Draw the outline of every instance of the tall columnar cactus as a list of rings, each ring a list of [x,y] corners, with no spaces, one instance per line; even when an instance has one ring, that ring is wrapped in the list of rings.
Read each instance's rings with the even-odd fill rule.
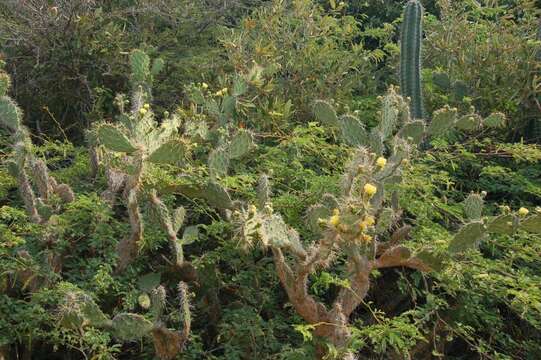
[[[416,119],[423,119],[423,104],[421,82],[421,55],[422,33],[422,26],[423,8],[421,4],[418,0],[409,0],[405,7],[401,32],[400,74],[400,84],[402,95],[411,99],[411,109],[412,117]]]
[[[180,305],[180,313],[182,329],[178,331],[168,329],[163,319],[166,302],[166,293],[162,285],[153,289],[148,306],[148,316],[134,313],[120,313],[111,318],[103,312],[90,296],[81,291],[67,291],[58,311],[59,322],[62,326],[82,332],[86,327],[90,326],[107,330],[111,332],[115,338],[121,341],[129,341],[138,340],[146,336],[151,336],[153,340],[156,354],[160,359],[167,360],[175,358],[184,348],[191,332],[191,313],[189,299],[190,295],[186,283],[180,282],[178,286]]]

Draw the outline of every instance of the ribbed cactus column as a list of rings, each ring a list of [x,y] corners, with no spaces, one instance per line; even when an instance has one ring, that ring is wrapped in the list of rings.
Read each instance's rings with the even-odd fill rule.
[[[412,117],[419,119],[423,117],[423,106],[421,86],[421,54],[422,24],[423,8],[421,4],[418,0],[409,0],[405,7],[401,35],[400,75],[401,89],[402,96],[411,98],[411,109]]]

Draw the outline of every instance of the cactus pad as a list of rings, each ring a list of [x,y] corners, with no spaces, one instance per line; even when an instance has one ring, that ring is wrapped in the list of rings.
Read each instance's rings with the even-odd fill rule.
[[[139,339],[148,334],[149,334],[153,327],[152,323],[141,315],[129,313],[122,313],[115,316],[112,321],[112,331],[115,337],[119,339],[127,341]]]
[[[131,142],[128,138],[118,127],[108,124],[104,124],[99,127],[97,132],[97,136],[100,143],[108,149],[114,151],[118,152],[122,152],[130,154],[136,151],[137,149]]]
[[[338,126],[338,119],[335,111],[331,104],[325,101],[321,100],[316,100],[313,105],[313,112],[317,120],[324,125],[331,126]]]
[[[467,114],[469,115],[462,116],[455,124],[456,128],[460,130],[469,131],[475,130],[479,128],[481,125],[481,119],[478,115],[474,114]]]
[[[6,127],[12,131],[16,131],[21,128],[22,122],[22,110],[18,107],[14,101],[6,96],[2,96],[4,97],[0,97],[0,124]]]
[[[254,146],[252,134],[248,131],[244,130],[239,130],[232,138],[230,143],[228,147],[229,153],[229,159],[239,159],[247,155]]]
[[[472,222],[463,226],[451,241],[449,245],[448,249],[450,253],[457,253],[462,252],[470,248],[477,246],[484,236],[486,234],[484,226],[482,222]]]
[[[325,219],[329,218],[332,214],[332,209],[322,205],[318,204],[310,207],[306,213],[306,223],[308,227],[312,232],[317,233],[321,233],[322,227],[319,222],[320,219]]]
[[[483,125],[490,128],[496,128],[504,126],[506,121],[506,117],[504,113],[496,112],[491,114],[483,120]]]
[[[520,222],[520,228],[526,231],[537,234],[541,234],[541,214],[538,214],[531,216]]]
[[[469,90],[467,85],[464,81],[458,80],[453,83],[452,88],[453,86],[453,92],[456,99],[460,101],[465,97],[468,95]]]
[[[366,145],[368,140],[368,136],[364,127],[358,118],[351,115],[342,115],[338,121],[341,133],[341,138],[348,144],[352,146],[357,146]]]
[[[11,81],[9,75],[3,72],[0,72],[0,97],[2,97],[6,95],[11,85]]]
[[[368,139],[370,150],[376,154],[376,155],[380,155],[383,154],[384,150],[383,136],[382,135],[377,129],[378,128],[373,128],[370,134]]]
[[[143,51],[138,49],[134,49],[130,54],[130,62],[132,74],[133,78],[136,82],[141,83],[145,82],[149,74],[150,63],[150,59],[148,55]]]
[[[230,160],[228,151],[222,147],[213,150],[209,155],[208,164],[211,177],[214,178],[226,176],[228,171]]]
[[[184,159],[185,153],[185,148],[184,144],[180,141],[176,140],[171,140],[164,143],[160,146],[148,157],[148,161],[157,164],[176,164],[180,163]]]
[[[161,58],[155,58],[152,64],[151,71],[152,76],[156,76],[164,69],[165,65],[165,61]]]
[[[376,231],[379,235],[380,234],[388,230],[395,221],[395,212],[390,208],[384,208],[379,215],[377,220],[376,227]]]
[[[489,221],[487,225],[487,231],[490,233],[502,234],[509,235],[513,234],[516,230],[518,223],[518,219],[513,215],[509,214],[505,214],[496,217]]]
[[[407,140],[411,140],[413,143],[418,144],[420,143],[423,137],[425,128],[424,122],[421,120],[415,120],[405,124],[403,128],[400,131],[398,135],[402,138]]]
[[[484,201],[481,195],[475,193],[471,193],[465,200],[463,205],[464,207],[464,211],[467,217],[471,220],[477,220],[481,219]]]
[[[442,134],[446,131],[453,126],[456,121],[457,115],[457,109],[455,108],[451,109],[449,106],[445,106],[445,107],[441,109],[434,112],[432,120],[427,130],[430,135],[437,136]]]
[[[185,208],[181,206],[176,209],[173,213],[172,220],[172,224],[173,230],[176,234],[179,231],[183,224],[185,219],[186,213],[186,212]]]
[[[451,81],[448,74],[444,72],[434,72],[432,75],[432,80],[434,84],[438,87],[443,90],[449,90],[451,86]]]

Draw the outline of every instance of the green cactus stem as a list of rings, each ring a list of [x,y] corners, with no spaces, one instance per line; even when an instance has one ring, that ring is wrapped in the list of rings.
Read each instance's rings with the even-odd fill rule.
[[[401,91],[403,96],[411,99],[411,113],[413,118],[418,119],[423,118],[423,104],[421,82],[421,53],[423,8],[421,4],[418,0],[409,0],[405,6],[401,34],[400,72],[400,83]]]

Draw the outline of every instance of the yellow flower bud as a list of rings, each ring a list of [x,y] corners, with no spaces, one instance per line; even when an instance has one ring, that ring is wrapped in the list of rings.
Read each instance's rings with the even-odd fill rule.
[[[372,197],[377,191],[377,187],[372,184],[368,183],[364,185],[363,190],[364,194],[365,194],[370,197]]]
[[[146,293],[142,293],[144,294],[139,295],[138,300],[139,305],[144,309],[146,309],[150,308],[151,303],[151,299],[150,298]]]
[[[525,216],[528,215],[529,211],[527,208],[523,207],[522,207],[518,210],[518,214],[521,216]]]
[[[500,206],[501,211],[504,213],[508,213],[512,210],[511,209],[510,207],[506,205],[501,205],[503,206]]]
[[[387,162],[387,161],[388,160],[383,157],[378,157],[376,161],[376,165],[381,168],[384,168]]]
[[[338,208],[334,208],[336,209],[333,209],[333,215],[339,215],[340,214],[340,210]]]
[[[251,205],[249,208],[249,212],[253,214],[255,214],[257,210],[256,206],[255,205]]]
[[[147,113],[147,109],[143,108],[142,107],[139,111],[140,115],[145,115]]]
[[[207,89],[208,88],[208,84],[204,82],[202,84],[202,88],[205,89]]]
[[[150,104],[146,103],[143,105],[144,109],[148,109],[146,110],[150,109]]]

